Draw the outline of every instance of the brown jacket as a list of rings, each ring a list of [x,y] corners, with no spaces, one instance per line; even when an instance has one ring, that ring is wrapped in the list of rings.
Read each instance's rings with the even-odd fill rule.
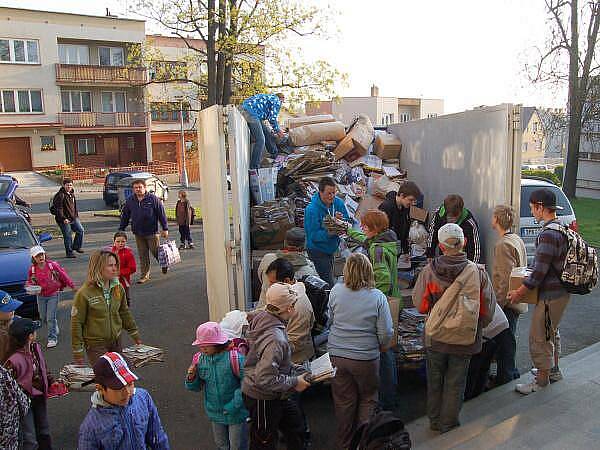
[[[293,364],[301,364],[315,355],[311,332],[315,321],[312,305],[306,294],[305,284],[301,282],[297,282],[291,287],[298,295],[294,313],[289,320],[286,328],[288,339],[292,354],[291,356]]]
[[[519,236],[514,233],[506,233],[497,243],[494,250],[494,259],[492,275],[492,281],[497,302],[503,308],[508,305],[507,295],[509,288],[510,275],[512,270],[517,267],[523,267],[527,265],[527,258],[525,245]]]
[[[176,218],[178,226],[191,226],[194,222],[195,216],[195,212],[189,200],[184,200],[186,201],[178,200],[176,206]]]

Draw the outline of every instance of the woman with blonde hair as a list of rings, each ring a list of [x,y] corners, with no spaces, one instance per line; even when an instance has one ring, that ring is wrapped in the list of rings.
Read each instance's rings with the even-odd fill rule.
[[[71,329],[73,358],[76,363],[84,363],[84,349],[87,354],[88,363],[92,366],[105,352],[118,352],[122,351],[121,333],[124,328],[137,345],[141,343],[137,326],[128,307],[124,290],[119,281],[119,263],[117,255],[110,251],[103,250],[94,252],[90,257],[87,280],[75,295],[71,313]]]
[[[393,334],[393,325],[389,307],[386,297],[380,290],[375,288],[375,279],[372,264],[364,254],[356,253],[347,258],[344,270],[344,283],[337,283],[331,291],[329,301],[329,314],[331,325],[328,343],[328,350],[337,372],[332,382],[332,389],[337,423],[336,440],[336,448],[344,449],[348,448],[354,432],[358,426],[367,421],[377,405],[379,381],[379,364],[380,352],[386,350]]]

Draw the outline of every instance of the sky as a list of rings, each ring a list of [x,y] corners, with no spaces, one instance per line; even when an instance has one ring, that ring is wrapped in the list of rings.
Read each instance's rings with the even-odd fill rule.
[[[381,96],[437,98],[444,99],[446,114],[484,105],[492,105],[506,102],[545,107],[564,107],[566,100],[566,88],[558,92],[530,83],[525,72],[526,61],[534,61],[536,47],[543,46],[548,26],[543,0],[345,0],[305,0],[336,11],[335,20],[329,28],[330,37],[326,39],[303,38],[296,44],[302,47],[302,53],[307,60],[325,59],[350,77],[348,86],[340,88],[339,96],[369,96],[371,84],[378,85]],[[0,0],[0,6],[16,7],[98,15],[104,15],[107,7],[114,14],[136,17],[126,13],[127,3],[133,4],[135,0],[99,0],[84,2],[78,0]],[[156,32],[155,25],[149,24],[148,31]]]

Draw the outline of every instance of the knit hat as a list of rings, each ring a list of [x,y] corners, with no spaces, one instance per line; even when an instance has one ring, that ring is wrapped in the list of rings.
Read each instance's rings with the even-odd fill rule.
[[[290,246],[304,249],[305,247],[306,235],[304,229],[299,227],[293,227],[286,232],[285,237],[285,247]]]
[[[27,336],[33,333],[42,326],[39,321],[34,321],[30,319],[18,317],[13,320],[10,325],[8,330],[8,334],[17,338]]]
[[[297,293],[292,289],[290,285],[282,283],[275,283],[268,288],[266,295],[266,304],[271,306],[279,312],[283,312],[297,301]]]
[[[454,248],[462,246],[464,241],[464,234],[462,228],[458,225],[454,223],[447,223],[441,227],[438,231],[438,239],[440,243],[449,248]]]
[[[236,310],[228,312],[220,323],[221,328],[225,334],[230,339],[241,338],[243,331],[244,326],[249,325],[247,319],[247,313],[242,311]]]
[[[101,356],[96,362],[93,367],[94,375],[94,382],[114,390],[119,390],[131,383],[139,379],[129,368],[127,362],[119,353],[113,352],[108,352]]]
[[[221,345],[227,343],[229,340],[228,336],[224,333],[219,324],[215,322],[206,322],[197,327],[196,334],[196,340],[191,344],[196,346],[213,345]]]
[[[38,255],[44,253],[45,255],[45,251],[43,247],[39,245],[35,245],[37,246],[33,246],[30,250],[30,255],[32,258]]]

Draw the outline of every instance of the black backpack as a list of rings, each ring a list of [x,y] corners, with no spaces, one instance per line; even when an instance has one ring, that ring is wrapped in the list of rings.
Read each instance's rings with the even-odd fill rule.
[[[51,199],[49,203],[49,211],[52,215],[56,215],[57,211],[56,210],[55,204],[56,196],[58,195],[58,191]]]
[[[360,426],[356,431],[350,445],[350,450],[408,450],[412,447],[409,435],[404,426],[404,423],[390,412],[383,411],[375,414],[367,423]]]
[[[315,325],[319,325],[324,328],[327,325],[328,319],[327,311],[328,307],[328,302],[330,289],[328,283],[316,276],[312,275],[308,275],[299,280],[304,283],[306,290],[306,294],[312,306],[315,319]]]

